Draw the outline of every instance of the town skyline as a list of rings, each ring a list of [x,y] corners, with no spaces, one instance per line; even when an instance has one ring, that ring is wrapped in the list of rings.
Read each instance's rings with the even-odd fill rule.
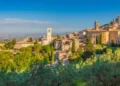
[[[0,0],[0,86],[120,86],[120,42],[120,0]]]
[[[92,23],[96,20],[100,22],[100,26],[101,25],[108,23],[114,19],[117,14],[117,17],[120,13],[119,10],[120,8],[119,3],[120,1],[116,0],[112,1],[114,0],[109,1],[109,3],[106,1],[101,0],[99,1],[92,0],[92,1],[87,0],[83,1],[74,0],[76,1],[74,1],[72,0],[68,2],[69,1],[62,1],[64,0],[59,1],[51,0],[52,1],[47,0],[43,1],[39,0],[29,0],[31,1],[25,0],[10,0],[12,1],[6,0],[2,1],[0,1],[0,28],[1,32],[0,33],[28,33],[45,32],[47,27],[52,27],[54,30],[54,32],[70,32],[79,31],[90,27],[91,28],[95,25]],[[91,2],[90,4],[88,3]],[[107,8],[106,6],[107,3]],[[114,1],[114,5],[113,3]]]

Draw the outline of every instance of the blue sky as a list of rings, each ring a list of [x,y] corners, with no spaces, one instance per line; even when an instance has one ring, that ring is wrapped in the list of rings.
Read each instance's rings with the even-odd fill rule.
[[[108,23],[115,18],[120,14],[120,1],[118,0],[0,0],[0,33],[22,33],[45,32],[47,27],[52,27],[54,32],[60,32],[79,31],[89,27],[93,27],[95,19],[96,21],[97,19],[100,23],[100,25],[107,23]]]

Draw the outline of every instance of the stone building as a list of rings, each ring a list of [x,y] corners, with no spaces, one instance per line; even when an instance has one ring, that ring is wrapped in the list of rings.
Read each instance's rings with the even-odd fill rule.
[[[52,34],[52,28],[47,28],[47,35],[40,38],[39,43],[42,45],[46,45],[50,44],[53,40],[57,38],[57,36],[53,35]]]
[[[52,40],[52,28],[47,28],[47,40],[49,44]]]
[[[56,50],[63,51],[71,51],[73,40],[75,40],[75,46],[77,51],[79,48],[79,39],[59,39],[55,41],[54,46]]]
[[[27,42],[25,43],[16,43],[14,47],[15,49],[19,49],[25,47],[33,46],[34,44],[34,42]]]
[[[50,42],[51,44],[51,42],[55,37],[56,36],[52,37],[52,28],[47,28],[47,35],[40,38],[40,41],[37,43],[44,45],[48,45]],[[26,37],[25,39],[21,41],[16,43],[14,47],[15,49],[19,49],[23,47],[33,46],[35,41],[31,42],[29,42],[29,37]]]
[[[106,25],[102,27],[99,27],[99,22],[95,21],[95,25],[94,28],[90,29],[87,29],[86,31],[87,35],[86,33],[87,37],[91,37],[91,42],[94,44],[96,44],[97,41],[96,40],[98,36],[101,36],[101,43],[104,44],[109,44],[113,43],[116,44],[120,44],[120,16],[115,20],[113,20],[111,24]]]
[[[79,31],[78,33],[80,44],[82,42],[83,44],[86,40],[86,31],[84,29],[83,31]]]
[[[55,59],[56,57],[55,61],[62,61],[62,65],[67,65],[69,63],[68,58],[72,53],[71,52],[63,51],[57,51],[55,55]]]
[[[17,42],[14,47],[15,49],[19,49],[23,47],[33,46],[34,44],[34,40],[33,42],[29,42],[29,37],[26,37],[23,41]]]

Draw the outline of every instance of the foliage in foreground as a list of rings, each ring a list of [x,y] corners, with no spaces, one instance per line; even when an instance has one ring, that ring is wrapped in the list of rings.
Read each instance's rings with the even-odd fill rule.
[[[95,57],[89,58],[84,61],[81,59],[75,63],[74,64],[70,64],[66,66],[60,66],[54,67],[50,66],[50,67],[45,64],[50,59],[44,59],[45,57],[48,58],[52,55],[50,54],[53,53],[49,48],[51,46],[47,46],[41,47],[39,45],[35,45],[35,46],[31,48],[31,47],[24,49],[24,48],[19,51],[21,52],[16,55],[15,56],[11,53],[0,52],[1,61],[0,62],[0,86],[119,86],[120,84],[119,79],[120,81],[120,50],[119,48],[114,51],[114,53],[111,49],[107,49],[105,54],[101,55],[100,58]]]
[[[120,81],[120,62],[118,61],[117,63],[113,61],[117,58],[119,57],[115,56],[113,57],[115,58],[108,61],[109,60],[103,58],[97,59],[93,58],[89,59],[84,62],[81,59],[78,63],[74,64],[70,64],[66,66],[62,66],[52,67],[45,66],[45,65],[43,62],[35,64],[34,65],[31,69],[32,70],[28,71],[22,73],[10,72],[6,73],[5,71],[1,71],[0,76],[0,86],[119,86],[120,84],[119,79]],[[111,51],[109,50],[107,51],[110,52],[105,55],[110,54]],[[89,63],[90,59],[92,62]]]
[[[14,54],[12,53],[14,52],[11,52],[7,51],[9,52],[0,51],[0,70],[6,70],[8,72],[12,72],[13,70],[19,73],[30,70],[30,69],[35,63],[43,61],[44,62],[47,64],[53,62],[54,62],[54,57],[53,52],[54,54],[53,48],[50,48],[52,47],[48,45],[46,46],[42,46],[38,44],[33,45],[35,46],[31,46],[26,48],[22,48],[18,51],[15,51],[18,53]]]

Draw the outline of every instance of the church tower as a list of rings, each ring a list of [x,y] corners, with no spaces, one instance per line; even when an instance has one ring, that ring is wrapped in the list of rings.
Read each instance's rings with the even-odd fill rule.
[[[47,28],[47,40],[49,44],[52,40],[52,28]]]
[[[120,14],[118,17],[118,25],[120,25]]]
[[[95,25],[94,26],[95,30],[99,30],[99,22],[97,21],[95,21]]]

